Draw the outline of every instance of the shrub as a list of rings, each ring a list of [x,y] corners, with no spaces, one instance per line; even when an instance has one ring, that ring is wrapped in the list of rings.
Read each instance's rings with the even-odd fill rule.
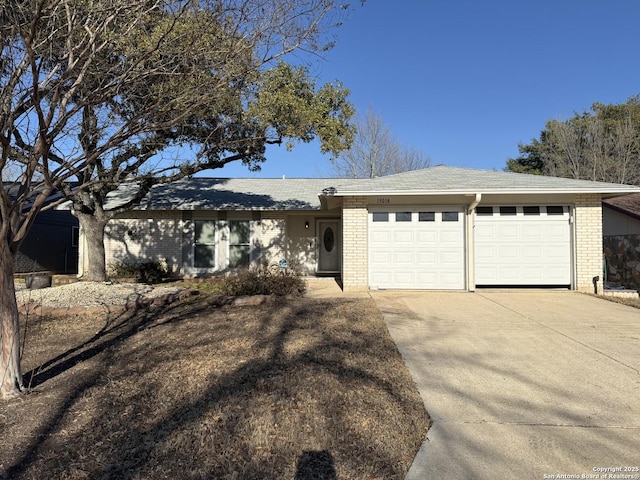
[[[110,275],[116,278],[135,278],[138,282],[152,284],[161,282],[169,276],[169,268],[165,259],[157,259],[151,261],[138,263],[116,262],[109,265]]]
[[[247,295],[276,295],[280,296],[291,295],[302,295],[306,290],[306,284],[300,273],[295,269],[282,269],[276,266],[268,268],[262,267],[261,268],[240,270],[220,280],[220,288],[222,294],[234,296]]]

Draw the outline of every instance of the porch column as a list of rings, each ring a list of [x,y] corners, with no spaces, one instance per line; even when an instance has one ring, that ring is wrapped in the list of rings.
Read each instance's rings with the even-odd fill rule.
[[[593,278],[599,277],[598,287],[601,293],[604,280],[603,275],[603,248],[602,217],[601,194],[581,194],[576,196],[575,203],[576,261],[576,290],[593,293],[594,289]]]
[[[368,289],[368,228],[367,201],[365,197],[344,197],[342,211],[342,236],[343,240],[342,251],[343,258],[342,265],[342,281],[344,291]]]

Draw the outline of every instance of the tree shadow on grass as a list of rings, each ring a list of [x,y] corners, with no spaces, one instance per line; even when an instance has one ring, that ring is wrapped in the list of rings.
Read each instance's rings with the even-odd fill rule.
[[[372,360],[382,352],[379,343],[380,331],[368,332],[356,320],[364,314],[355,303],[304,300],[253,307],[215,309],[201,299],[190,305],[174,305],[152,312],[146,307],[116,320],[100,334],[48,362],[33,378],[41,386],[93,358],[95,366],[48,420],[33,441],[5,473],[6,478],[34,478],[46,471],[49,476],[74,476],[74,469],[80,469],[87,478],[154,478],[168,475],[174,478],[286,478],[307,479],[364,478],[375,473],[386,478],[403,478],[409,465],[393,455],[400,448],[417,450],[424,431],[420,431],[419,410],[412,407],[407,392],[397,392],[389,378],[399,373],[396,363],[390,376],[370,369],[357,356]],[[390,415],[389,406],[414,421],[416,445],[398,447],[396,439],[385,439],[391,428],[374,424]],[[343,315],[340,308],[357,310],[343,322],[324,328],[319,317],[333,318]],[[216,359],[201,366],[195,359],[202,355]],[[165,373],[177,379],[167,387],[161,377]],[[160,374],[149,376],[145,370],[160,370]],[[131,385],[128,391],[120,388],[123,384]],[[369,421],[375,428],[363,428]],[[385,345],[397,355],[393,345]],[[84,423],[74,427],[77,418]]]
[[[125,341],[156,320],[152,314],[153,307],[150,300],[143,298],[139,293],[129,297],[127,304],[122,308],[115,308],[116,313],[108,309],[104,325],[91,337],[84,342],[71,348],[27,372],[23,375],[25,382],[31,389],[35,388],[67,371],[82,362],[89,360],[107,349]]]

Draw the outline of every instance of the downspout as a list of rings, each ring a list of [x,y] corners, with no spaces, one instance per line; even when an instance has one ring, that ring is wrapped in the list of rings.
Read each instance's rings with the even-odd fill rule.
[[[481,201],[482,197],[482,195],[481,193],[477,193],[476,192],[474,201],[469,205],[468,210],[469,213],[472,213]]]
[[[475,253],[474,230],[474,219],[473,215],[477,206],[481,201],[482,197],[482,193],[476,193],[474,199],[467,208],[466,249],[466,256],[467,286],[467,290],[471,292],[475,291],[475,258],[474,253]]]

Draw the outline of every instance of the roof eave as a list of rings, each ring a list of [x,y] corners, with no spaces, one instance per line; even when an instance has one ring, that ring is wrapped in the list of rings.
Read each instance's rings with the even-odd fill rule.
[[[480,193],[484,195],[508,195],[537,194],[583,194],[622,195],[636,193],[640,193],[640,187],[635,187],[629,186],[629,188],[619,189],[590,189],[586,188],[580,189],[536,188],[498,189],[476,189],[454,190],[399,190],[355,191],[339,191],[333,195],[342,197],[349,196],[430,196],[461,195],[468,196]]]

